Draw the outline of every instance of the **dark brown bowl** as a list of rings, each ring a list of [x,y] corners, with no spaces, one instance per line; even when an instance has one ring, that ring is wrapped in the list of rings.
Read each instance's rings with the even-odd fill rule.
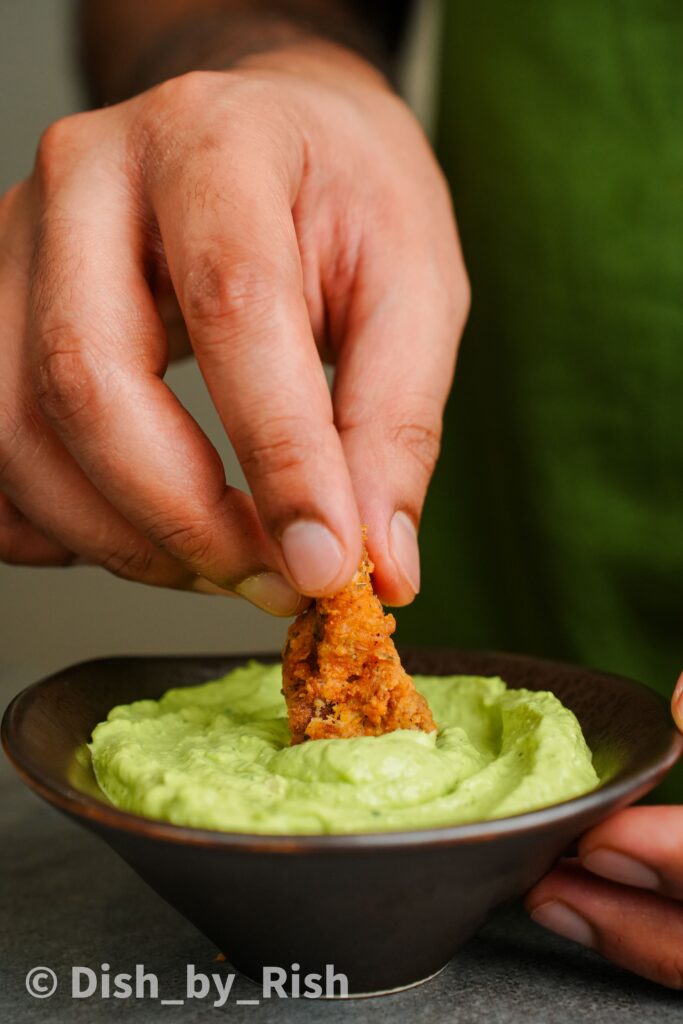
[[[410,986],[437,973],[498,905],[526,891],[581,832],[615,810],[639,798],[659,781],[683,751],[683,738],[674,729],[664,700],[641,684],[612,675],[518,656],[427,649],[402,652],[408,671],[422,673],[499,675],[513,686],[551,690],[578,716],[603,785],[593,793],[530,813],[487,822],[406,832],[323,836],[274,836],[217,832],[181,827],[136,816],[114,808],[97,788],[85,747],[93,728],[114,705],[144,698],[157,698],[171,686],[190,685],[216,678],[247,659],[243,657],[117,658],[79,664],[31,686],[11,701],[1,727],[6,753],[25,782],[49,802],[102,837],[156,891],[207,935],[240,971],[260,982],[262,967],[301,965],[301,973],[324,973],[327,963],[347,975],[352,994],[368,994]]]

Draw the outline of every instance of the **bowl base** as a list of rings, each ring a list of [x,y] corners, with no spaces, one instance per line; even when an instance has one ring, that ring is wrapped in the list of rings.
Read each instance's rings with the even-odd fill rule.
[[[396,994],[418,987],[432,980],[442,973],[450,963],[450,959],[433,972],[421,978],[394,987],[376,990],[352,992],[345,996],[334,995],[330,996],[323,995],[316,997],[316,1001],[344,1001],[352,999],[359,999],[372,998]],[[227,961],[230,967],[256,986],[261,988],[261,982],[228,960]]]

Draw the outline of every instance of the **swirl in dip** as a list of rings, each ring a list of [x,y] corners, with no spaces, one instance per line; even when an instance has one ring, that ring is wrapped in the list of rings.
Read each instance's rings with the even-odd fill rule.
[[[149,817],[187,826],[224,831],[281,834],[351,833],[414,829],[496,818],[525,812],[585,794],[600,783],[576,717],[551,693],[508,688],[500,678],[414,676],[415,686],[428,699],[438,731],[401,730],[378,736],[313,740],[291,747],[280,667],[252,661],[214,682],[170,690],[158,701],[145,700],[114,708],[94,730],[90,750],[100,788],[117,807]]]

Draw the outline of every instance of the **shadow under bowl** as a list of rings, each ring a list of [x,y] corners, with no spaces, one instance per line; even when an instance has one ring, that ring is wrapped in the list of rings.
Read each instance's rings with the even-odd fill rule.
[[[239,971],[261,983],[263,966],[289,968],[297,962],[301,974],[325,974],[327,964],[348,977],[349,993],[360,995],[405,988],[435,975],[498,905],[525,892],[585,829],[654,788],[683,751],[683,738],[674,729],[665,700],[641,684],[609,674],[522,656],[433,649],[402,650],[404,664],[410,673],[500,675],[510,686],[551,691],[578,716],[602,785],[590,794],[533,812],[491,821],[395,833],[278,836],[219,832],[182,827],[137,816],[114,808],[97,786],[85,747],[92,731],[114,705],[145,698],[157,699],[170,687],[198,684],[219,677],[249,657],[140,657],[107,659],[77,664],[29,687],[12,700],[1,723],[4,748],[22,779],[43,798],[102,838],[159,894],[213,941]],[[274,661],[274,655],[253,655],[263,660]]]

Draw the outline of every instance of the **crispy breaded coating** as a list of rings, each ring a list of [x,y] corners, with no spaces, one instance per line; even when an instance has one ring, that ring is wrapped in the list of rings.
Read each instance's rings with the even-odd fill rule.
[[[330,597],[316,600],[290,626],[283,652],[283,691],[287,705],[292,745],[309,739],[344,738],[365,735],[379,735],[399,729],[420,729],[432,732],[436,727],[425,699],[416,691],[412,679],[403,668],[391,637],[397,623],[391,614],[385,615],[379,598],[374,594],[370,575],[374,567],[364,547],[361,564],[349,585]]]

